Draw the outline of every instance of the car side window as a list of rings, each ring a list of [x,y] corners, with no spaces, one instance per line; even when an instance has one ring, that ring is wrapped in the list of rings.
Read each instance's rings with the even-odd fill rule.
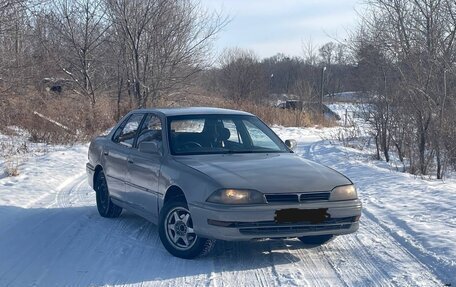
[[[250,122],[246,120],[243,120],[243,122],[251,139],[253,147],[268,148],[273,148],[277,147],[277,146],[270,137],[266,135],[263,131],[256,126]]]
[[[128,147],[132,147],[139,127],[144,114],[133,114],[127,121],[124,126],[119,133],[117,130],[113,138],[113,141],[120,144],[124,145]]]
[[[141,142],[152,141],[157,141],[160,145],[162,142],[162,123],[160,119],[160,118],[155,115],[151,114],[148,114],[143,124],[139,133],[137,142],[136,147],[138,147]]]

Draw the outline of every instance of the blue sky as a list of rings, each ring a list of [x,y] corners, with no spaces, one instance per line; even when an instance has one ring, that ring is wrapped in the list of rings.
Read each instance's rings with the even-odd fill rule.
[[[357,12],[362,8],[358,0],[201,0],[201,5],[210,10],[217,10],[230,17],[231,21],[219,35],[215,48],[219,52],[226,48],[235,46],[254,50],[261,57],[269,57],[280,52],[293,56],[302,56],[303,42],[311,40],[315,45],[319,45],[331,41],[335,38],[342,40],[347,37],[347,31],[354,28],[358,20]]]

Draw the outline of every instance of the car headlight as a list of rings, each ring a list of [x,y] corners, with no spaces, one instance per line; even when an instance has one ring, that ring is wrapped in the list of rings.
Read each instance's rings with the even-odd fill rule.
[[[343,185],[345,186],[340,186],[336,187],[331,191],[330,200],[336,201],[357,199],[357,193],[356,189],[354,185]]]
[[[267,203],[263,194],[255,190],[226,189],[221,189],[214,192],[207,200],[207,202],[215,203],[232,205],[253,204],[258,204]]]

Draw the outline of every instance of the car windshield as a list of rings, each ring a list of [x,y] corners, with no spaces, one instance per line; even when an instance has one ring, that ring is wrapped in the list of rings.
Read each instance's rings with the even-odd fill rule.
[[[169,138],[171,153],[175,155],[206,154],[243,153],[268,153],[289,152],[288,148],[284,144],[277,135],[262,122],[257,117],[244,115],[190,115],[188,116],[177,116],[169,117],[168,124]]]

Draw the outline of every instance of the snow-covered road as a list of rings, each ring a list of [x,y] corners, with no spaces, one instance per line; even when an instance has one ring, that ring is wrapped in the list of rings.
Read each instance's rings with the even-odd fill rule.
[[[131,286],[382,286],[442,286],[446,283],[455,283],[456,265],[454,261],[454,249],[442,250],[439,245],[426,246],[426,240],[414,240],[421,225],[398,224],[399,220],[407,221],[402,211],[390,215],[398,221],[389,223],[389,215],[381,215],[383,199],[385,204],[394,203],[378,195],[378,188],[388,191],[398,184],[406,185],[411,183],[396,182],[406,176],[369,164],[358,158],[348,157],[341,146],[333,148],[313,133],[300,130],[278,129],[280,136],[295,135],[299,143],[298,153],[312,159],[334,167],[351,177],[358,185],[366,210],[362,216],[360,229],[356,234],[339,237],[327,245],[316,249],[303,250],[299,240],[267,240],[256,242],[218,242],[213,252],[207,257],[189,261],[176,258],[169,255],[159,241],[157,228],[145,220],[125,211],[119,219],[107,219],[99,217],[95,205],[95,195],[86,182],[84,168],[86,147],[75,147],[69,150],[53,152],[45,156],[33,159],[21,166],[21,176],[0,179],[0,286],[101,286],[108,285]],[[383,184],[374,184],[375,191],[367,184],[376,178],[380,179],[388,172],[393,178]],[[454,235],[456,222],[452,220],[446,228],[449,232],[441,241]],[[448,204],[456,202],[454,197],[449,197]],[[445,223],[438,221],[438,228],[443,228]],[[402,228],[393,231],[395,225]],[[421,183],[415,183],[414,190]]]

